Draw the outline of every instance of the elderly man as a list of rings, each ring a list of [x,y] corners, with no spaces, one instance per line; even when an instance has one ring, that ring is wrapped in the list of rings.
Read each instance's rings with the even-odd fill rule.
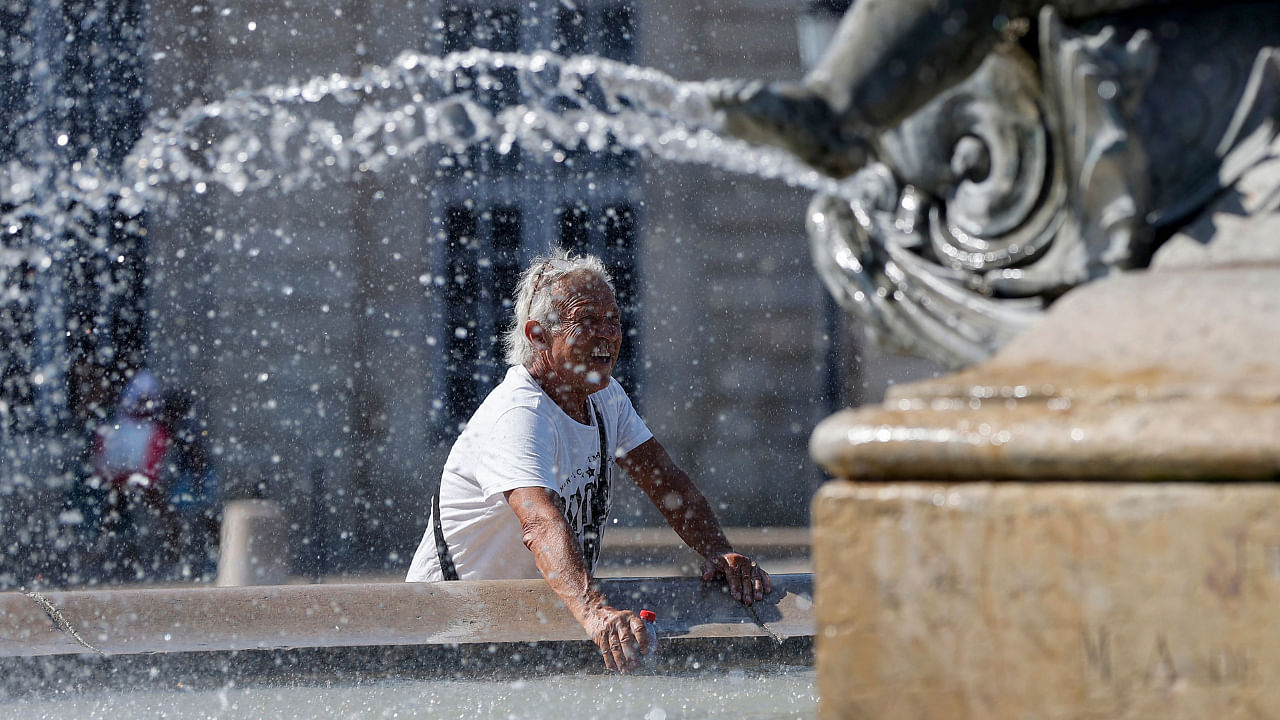
[[[432,518],[413,559],[407,580],[544,578],[601,650],[606,668],[629,671],[649,649],[643,621],[633,612],[612,607],[592,581],[610,503],[612,469],[616,463],[645,493],[680,537],[704,558],[704,579],[725,578],[732,597],[748,605],[772,590],[769,576],[750,559],[732,550],[708,502],[641,420],[623,389],[611,376],[622,341],[620,314],[609,275],[598,257],[572,257],[561,251],[536,259],[521,277],[515,299],[516,320],[507,337],[508,374],[479,407],[451,449],[433,505]]]

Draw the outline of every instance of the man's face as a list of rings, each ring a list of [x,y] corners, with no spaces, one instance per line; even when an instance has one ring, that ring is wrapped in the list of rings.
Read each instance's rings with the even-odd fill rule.
[[[594,392],[607,386],[620,349],[622,337],[619,308],[613,293],[605,283],[590,275],[568,278],[560,282],[556,291],[563,299],[557,303],[560,313],[560,327],[550,334],[549,355],[551,367],[561,382],[574,388]]]

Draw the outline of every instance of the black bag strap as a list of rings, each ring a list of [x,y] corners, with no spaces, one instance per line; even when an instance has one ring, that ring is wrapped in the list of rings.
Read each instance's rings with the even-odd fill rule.
[[[599,457],[599,483],[591,497],[590,516],[596,525],[594,529],[586,528],[582,542],[583,558],[592,574],[599,556],[602,543],[603,523],[608,512],[611,487],[609,475],[611,471],[609,459],[607,436],[603,416],[596,402],[592,401],[591,406],[594,414],[600,442]]]
[[[434,520],[434,533],[439,564],[445,581],[454,581],[459,579],[451,554],[443,533],[440,514],[440,488],[438,485],[432,497],[432,512]]]
[[[590,403],[593,410],[599,435],[600,451],[600,476],[603,481],[608,482],[607,472],[608,474],[610,467],[607,452],[607,437],[602,414],[596,402],[592,400]]]

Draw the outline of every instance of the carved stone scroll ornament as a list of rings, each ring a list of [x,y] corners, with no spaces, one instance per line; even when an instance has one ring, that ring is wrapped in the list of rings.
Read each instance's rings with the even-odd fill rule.
[[[956,366],[975,362],[1034,322],[1044,303],[1035,293],[1044,285],[1056,286],[1070,261],[1052,241],[1065,216],[1066,196],[1061,164],[1051,149],[1043,98],[1029,60],[1011,50],[994,54],[964,82],[945,92],[877,141],[879,161],[858,172],[846,184],[848,196],[815,196],[807,220],[814,262],[826,285],[843,306],[863,319],[870,334],[885,347]]]
[[[874,140],[876,160],[845,181],[846,193],[814,198],[807,219],[815,265],[834,297],[861,319],[880,344],[956,367],[981,361],[1032,323],[1049,303],[1071,287],[1111,273],[1148,265],[1159,241],[1212,196],[1276,154],[1278,56],[1262,36],[1241,40],[1228,13],[1216,14],[1206,27],[1206,11],[1145,16],[1068,28],[1049,7],[1040,15],[1038,71],[1022,50],[1008,46],[988,56],[977,71]],[[1190,78],[1199,78],[1201,93],[1187,93]]]

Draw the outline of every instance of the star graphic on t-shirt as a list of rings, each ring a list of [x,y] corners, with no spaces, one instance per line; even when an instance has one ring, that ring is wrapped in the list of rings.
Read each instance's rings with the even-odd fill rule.
[[[596,473],[595,468],[588,468],[586,471],[586,476],[589,478],[594,478]]]

